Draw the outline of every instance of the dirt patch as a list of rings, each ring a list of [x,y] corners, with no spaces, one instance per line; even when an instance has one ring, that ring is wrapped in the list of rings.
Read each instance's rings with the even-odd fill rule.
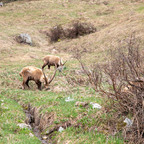
[[[63,130],[71,126],[76,127],[82,127],[82,125],[81,123],[77,123],[79,119],[80,119],[87,114],[83,113],[81,114],[75,119],[70,119],[64,122],[62,122],[58,124],[54,124],[55,114],[53,113],[40,114],[40,112],[41,108],[32,107],[29,103],[29,105],[25,105],[23,104],[22,106],[26,114],[26,118],[25,123],[31,126],[34,133],[36,137],[38,137],[42,144],[49,144],[53,142],[52,137],[53,136],[54,136],[56,131],[62,132],[61,131],[60,129],[64,129]]]
[[[27,119],[26,117],[25,123],[30,125],[32,128],[35,135],[36,136],[39,138],[42,143],[43,144],[47,144],[51,143],[51,137],[55,131],[58,131],[60,127],[64,128],[65,129],[73,124],[69,121],[59,124],[56,125],[51,128],[49,127],[53,124],[54,120],[54,116],[55,117],[53,113],[45,114],[40,114],[40,110],[41,108],[32,107],[29,103],[29,105],[23,105],[23,108],[26,114]],[[46,129],[50,128],[49,129],[49,130]]]

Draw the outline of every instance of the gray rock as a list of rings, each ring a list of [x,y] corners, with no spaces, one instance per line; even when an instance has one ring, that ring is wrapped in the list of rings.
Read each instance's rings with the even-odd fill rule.
[[[1,106],[5,105],[3,104],[5,103],[1,103]]]
[[[30,36],[28,35],[30,34],[23,33],[21,34],[20,35],[16,37],[17,42],[21,43],[25,43],[31,45],[32,45],[32,41]]]
[[[31,137],[33,137],[35,136],[31,133],[29,133],[30,138]]]
[[[75,100],[69,97],[68,97],[64,100],[67,102],[73,101]]]
[[[51,53],[54,54],[58,53],[58,51],[56,49],[52,49]]]
[[[0,2],[0,7],[3,7],[3,2]]]
[[[42,136],[42,139],[45,140],[49,137],[46,136]]]
[[[92,104],[93,109],[98,108],[96,109],[101,109],[103,107],[97,103],[90,102],[91,106]]]
[[[128,118],[125,118],[124,123],[126,123],[126,127],[131,127],[133,123],[133,121]]]
[[[16,125],[18,126],[22,129],[32,129],[30,125],[24,123],[20,123]]]
[[[61,132],[65,129],[63,127],[59,127],[58,131]]]
[[[64,66],[60,66],[57,68],[59,72],[62,72],[64,68]]]

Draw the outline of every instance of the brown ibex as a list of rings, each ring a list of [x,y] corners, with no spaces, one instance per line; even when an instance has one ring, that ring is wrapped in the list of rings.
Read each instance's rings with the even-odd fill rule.
[[[46,87],[51,83],[54,78],[56,74],[57,68],[55,71],[53,75],[49,81],[48,82],[48,78],[46,77],[44,72],[40,69],[36,67],[30,66],[26,66],[28,67],[24,67],[19,74],[23,79],[22,88],[23,89],[25,89],[27,85],[28,88],[30,88],[28,83],[29,83],[30,80],[36,81],[35,82],[37,85],[39,90],[43,89],[42,88],[42,83],[44,83],[44,87],[48,88]]]
[[[63,68],[64,65],[67,61],[64,63],[63,63],[62,59],[58,56],[50,55],[48,55],[44,57],[43,60],[44,63],[42,67],[43,70],[45,66],[48,65],[48,69],[50,69],[51,66],[55,66],[56,69],[57,67],[60,72],[61,70],[62,72]]]

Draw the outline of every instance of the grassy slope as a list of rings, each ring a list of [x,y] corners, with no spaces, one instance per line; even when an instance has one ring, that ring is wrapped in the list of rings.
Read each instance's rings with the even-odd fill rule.
[[[132,31],[136,31],[136,34],[144,38],[143,14],[144,10],[144,4],[140,3],[122,2],[115,2],[115,0],[111,0],[108,5],[99,4],[101,5],[82,2],[79,0],[74,0],[70,2],[59,2],[55,0],[51,1],[45,0],[40,1],[20,2],[9,3],[4,7],[0,9],[0,44],[1,42],[0,51],[0,79],[1,93],[2,97],[6,97],[9,106],[13,101],[9,99],[16,99],[25,104],[31,103],[33,106],[42,107],[42,113],[53,113],[54,117],[53,126],[64,121],[70,120],[74,121],[79,117],[79,119],[87,129],[77,129],[69,128],[62,133],[57,133],[53,138],[59,143],[106,143],[107,140],[110,143],[122,143],[121,139],[113,138],[108,139],[102,134],[96,134],[87,131],[90,127],[95,127],[96,120],[91,117],[98,111],[92,109],[90,105],[89,109],[74,106],[76,101],[81,101],[98,102],[99,104],[103,104],[103,98],[97,96],[91,88],[69,85],[65,79],[64,75],[58,73],[54,81],[52,82],[50,91],[38,91],[33,83],[31,83],[32,90],[24,90],[19,89],[22,80],[17,73],[25,66],[30,65],[41,67],[42,63],[41,58],[45,55],[51,53],[53,48],[59,52],[56,54],[62,56],[64,60],[69,60],[67,63],[67,68],[64,72],[65,74],[69,73],[69,70],[79,70],[79,64],[75,60],[71,58],[71,51],[76,48],[89,48],[91,52],[84,55],[86,63],[98,61],[99,62],[104,61],[104,56],[107,56],[107,53],[112,46],[117,44],[117,39],[119,39],[129,35]],[[93,23],[98,28],[98,32],[76,39],[70,40],[66,40],[53,44],[48,43],[48,40],[41,31],[48,30],[48,28],[57,24],[66,24],[75,19],[79,19]],[[15,35],[23,32],[29,33],[32,37],[37,45],[34,48],[27,45],[23,45],[17,44],[14,40]],[[22,140],[19,132],[13,135],[13,131],[10,131],[7,135],[8,138],[3,140],[9,141],[11,135],[17,137],[18,140]],[[64,99],[69,96],[75,99],[73,102],[66,103]],[[15,139],[11,138],[12,143],[16,143]],[[13,125],[16,125],[15,121],[11,118]],[[18,106],[13,110],[19,110]],[[6,132],[7,132],[7,129],[2,129]],[[23,116],[20,120],[24,120]],[[51,72],[46,73],[52,73],[52,69]],[[35,141],[35,139],[30,141]],[[3,122],[1,126],[2,128]]]
[[[0,121],[0,144],[5,144],[5,143],[9,144],[13,143],[22,144],[28,143],[27,144],[38,144],[41,142],[35,137],[30,137],[29,134],[33,132],[32,131],[28,129],[22,129],[17,126],[18,123],[24,123],[25,117],[25,115],[21,106],[15,101],[1,95],[0,96],[0,104],[3,106],[0,106],[0,116],[1,114]]]

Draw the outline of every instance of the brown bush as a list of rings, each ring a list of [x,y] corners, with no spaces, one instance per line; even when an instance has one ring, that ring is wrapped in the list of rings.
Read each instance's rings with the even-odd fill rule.
[[[85,35],[96,32],[96,29],[92,24],[88,23],[84,23],[77,21],[75,22],[74,22],[70,25],[72,25],[71,28],[66,28],[64,34],[65,32],[65,37],[68,38],[77,38],[77,37]]]
[[[47,36],[49,36],[51,42],[56,42],[63,38],[64,31],[61,25],[57,25],[59,26],[54,26],[56,27],[51,28],[47,34]]]
[[[79,60],[85,72],[89,79],[89,81],[93,88],[104,96],[106,96],[107,97],[110,104],[105,107],[105,111],[109,115],[111,115],[110,119],[107,115],[107,119],[105,119],[105,123],[116,133],[122,130],[125,139],[131,142],[136,143],[142,144],[144,141],[144,76],[144,60],[142,54],[141,52],[140,54],[140,41],[132,34],[130,38],[126,39],[123,40],[119,42],[119,46],[116,50],[111,53],[111,60],[108,64],[102,65],[98,67],[92,67],[91,70],[85,70],[85,67],[81,60]],[[131,114],[131,118],[133,121],[133,123],[131,127],[125,127],[125,126],[122,119],[129,115],[130,116]],[[125,86],[127,86],[127,90],[124,90]]]
[[[61,40],[64,39],[69,38],[67,39],[79,38],[77,37],[85,35],[96,32],[96,29],[92,24],[88,23],[83,23],[79,21],[76,21],[72,23],[66,27],[63,28],[61,25],[56,26],[50,29],[48,33],[47,31],[47,36],[49,37],[51,42],[56,42]]]

